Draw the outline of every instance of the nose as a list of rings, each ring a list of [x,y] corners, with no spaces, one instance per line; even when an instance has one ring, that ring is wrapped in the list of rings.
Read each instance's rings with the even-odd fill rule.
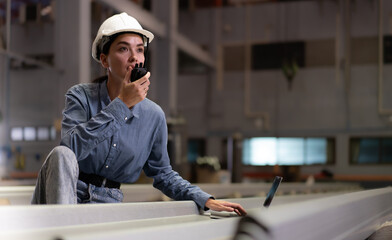
[[[137,61],[136,56],[136,54],[132,51],[131,50],[129,56],[128,61],[131,62]]]

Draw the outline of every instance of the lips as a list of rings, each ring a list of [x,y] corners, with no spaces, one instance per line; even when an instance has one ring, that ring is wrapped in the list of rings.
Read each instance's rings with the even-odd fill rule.
[[[131,67],[133,70],[137,64],[138,66],[138,62],[134,63],[136,64],[132,64],[128,66],[127,67],[127,68]]]

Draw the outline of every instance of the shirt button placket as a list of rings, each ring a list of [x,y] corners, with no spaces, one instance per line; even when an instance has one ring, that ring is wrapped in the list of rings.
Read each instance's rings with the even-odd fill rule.
[[[117,144],[115,143],[112,145],[114,149],[115,147],[116,149]],[[109,167],[109,165],[106,165],[105,168],[108,169]]]

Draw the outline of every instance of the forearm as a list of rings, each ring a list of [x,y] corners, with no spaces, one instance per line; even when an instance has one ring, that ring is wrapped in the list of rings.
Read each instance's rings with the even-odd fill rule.
[[[154,177],[154,187],[162,191],[166,195],[171,198],[175,200],[192,200],[202,209],[206,210],[205,205],[208,199],[209,199],[213,196],[203,191],[197,186],[193,185],[186,180],[185,180],[174,171],[172,173],[166,174],[163,176],[158,177]]]
[[[127,117],[124,110],[124,104],[118,98],[94,116],[90,118],[86,112],[82,107],[77,108],[77,106],[70,106],[64,110],[63,116],[61,145],[69,147],[75,154],[78,160],[84,159],[88,154],[102,142],[111,137],[126,121]],[[125,110],[127,110],[126,106]]]

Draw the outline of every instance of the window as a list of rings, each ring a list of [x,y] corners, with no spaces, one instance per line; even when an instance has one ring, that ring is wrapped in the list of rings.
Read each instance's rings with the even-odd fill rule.
[[[38,140],[49,140],[50,138],[50,128],[46,127],[38,127],[37,132],[37,136]]]
[[[32,127],[24,127],[24,131],[23,136],[25,141],[35,141],[36,139],[36,128]]]
[[[334,153],[334,139],[328,138],[291,138],[259,137],[257,138],[253,138],[245,139],[243,143],[243,164],[248,165],[262,166],[265,165],[302,165],[325,164],[333,163]]]
[[[304,67],[305,61],[305,42],[284,42],[280,43],[262,44],[252,45],[252,69],[254,70],[281,69],[284,63],[291,63],[294,61],[300,67]]]
[[[208,70],[208,66],[191,56],[184,52],[180,50],[178,52],[178,72],[181,74],[203,74],[207,72]]]
[[[23,139],[23,128],[21,127],[15,127],[11,129],[11,140],[14,141],[22,141]]]
[[[196,138],[194,139],[188,139],[188,148],[187,157],[189,162],[192,163],[196,163],[197,158],[200,157],[205,156],[206,154],[205,146],[206,144],[205,139],[200,139]]]
[[[392,163],[392,138],[382,137],[372,137],[366,138],[350,138],[350,163],[355,164],[382,164],[386,163],[388,164]]]
[[[51,127],[45,126],[34,127],[32,126],[27,126],[25,127],[12,127],[10,131],[10,135],[11,141],[19,142],[20,141],[46,141],[55,140],[56,138],[56,130],[54,126],[49,126]]]

